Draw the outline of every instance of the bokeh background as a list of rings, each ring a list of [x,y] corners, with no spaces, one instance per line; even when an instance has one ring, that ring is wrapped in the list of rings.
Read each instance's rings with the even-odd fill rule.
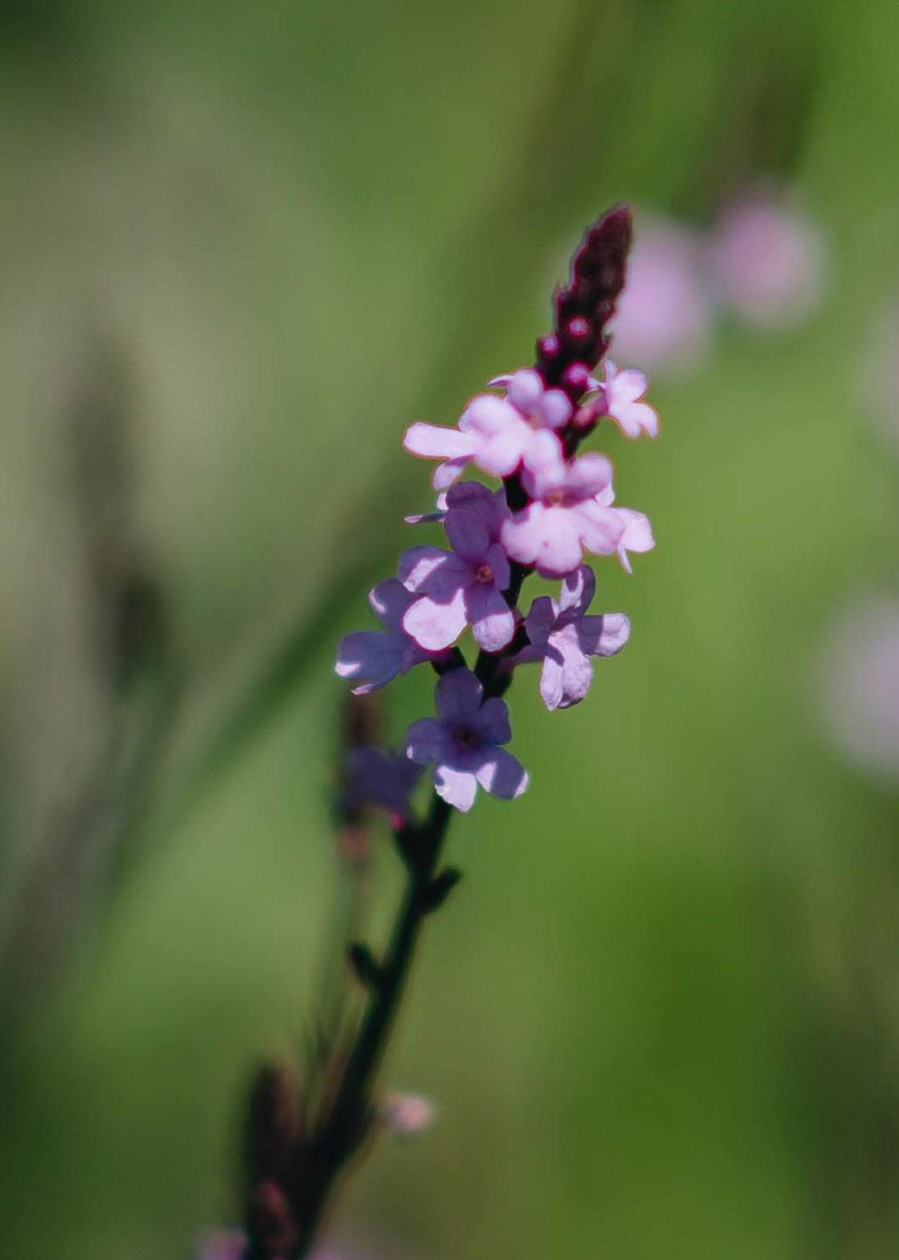
[[[620,197],[707,233],[726,200],[760,181],[785,192],[824,241],[826,282],[814,311],[786,327],[756,328],[720,309],[701,362],[653,378],[663,438],[634,445],[607,434],[621,501],[649,512],[658,544],[629,577],[602,564],[597,602],[632,615],[631,646],[602,667],[582,707],[548,716],[527,684],[512,692],[515,749],[533,773],[528,797],[512,805],[486,800],[453,830],[452,855],[467,879],[429,930],[386,1079],[438,1099],[440,1124],[417,1143],[381,1146],[344,1198],[344,1226],[377,1257],[658,1260],[885,1260],[899,1251],[899,664],[855,627],[853,608],[895,615],[898,473],[895,384],[899,9],[892,5],[720,0],[522,0],[175,4],[167,0],[3,0],[0,109],[5,194],[0,205],[2,771],[0,1252],[18,1260],[186,1257],[199,1230],[231,1220],[241,1095],[254,1062],[298,1043],[338,880],[328,806],[341,687],[330,672],[337,636],[366,622],[365,588],[392,569],[405,513],[429,506],[428,470],[399,449],[409,420],[451,421],[486,378],[524,363],[548,320],[550,290],[586,222]],[[427,679],[411,678],[389,696],[395,727],[428,707]],[[382,896],[394,889],[384,837]]]

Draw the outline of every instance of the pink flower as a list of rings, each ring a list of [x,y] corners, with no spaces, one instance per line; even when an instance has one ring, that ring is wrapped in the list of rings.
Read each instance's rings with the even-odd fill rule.
[[[708,249],[713,280],[720,298],[745,322],[760,327],[785,327],[794,325],[809,315],[819,304],[824,286],[824,252],[821,234],[811,221],[787,205],[762,194],[739,202],[724,211]]]
[[[885,782],[899,783],[899,597],[891,594],[869,596],[847,608],[833,626],[820,653],[814,678],[815,703],[821,707],[827,727],[836,745],[857,768]]]
[[[481,394],[472,399],[455,429],[418,422],[408,428],[404,441],[405,448],[417,456],[444,460],[433,473],[432,483],[436,489],[443,489],[459,477],[468,463],[472,462],[485,473],[500,478],[511,475],[523,461],[526,465],[536,433],[563,427],[572,414],[572,406],[562,390],[545,388],[539,375],[534,369],[522,369],[510,376],[496,378],[496,383],[506,386],[506,398],[500,398],[493,394]]]
[[[884,438],[892,444],[895,453],[899,453],[899,303],[894,301],[892,306],[881,313],[875,326],[869,329],[858,378],[869,417]]]
[[[647,379],[642,372],[632,369],[619,371],[610,359],[605,361],[605,379],[599,386],[600,393],[596,400],[587,404],[585,411],[596,416],[606,415],[615,422],[620,431],[628,438],[634,439],[643,434],[653,438],[658,435],[659,427],[658,415],[649,404],[641,400],[648,387]]]
[[[612,507],[614,496],[611,485],[612,468],[608,458],[593,452],[566,463],[561,457],[553,435],[547,433],[543,448],[543,459],[523,474],[523,485],[533,501],[503,526],[501,538],[510,558],[534,566],[545,577],[566,577],[579,567],[584,549],[596,555],[619,555],[625,568],[629,570],[627,551],[647,551],[654,545],[648,520],[643,514],[626,509]]]
[[[604,657],[614,655],[626,645],[630,634],[630,621],[622,612],[590,616],[585,615],[595,592],[595,576],[589,566],[582,566],[565,580],[559,602],[543,595],[534,600],[525,622],[529,643],[514,659],[515,665],[538,660],[543,661],[539,691],[547,709],[568,708],[581,701],[586,695],[592,680],[593,668],[589,658],[593,656]]]
[[[412,1137],[426,1131],[432,1127],[436,1120],[437,1108],[432,1100],[420,1094],[395,1092],[386,1096],[380,1109],[381,1122],[387,1131],[396,1137]]]
[[[712,329],[712,303],[704,281],[702,247],[698,238],[673,221],[647,217],[641,224],[628,265],[626,284],[610,327],[616,358],[671,375],[688,372],[699,365],[709,346]]]

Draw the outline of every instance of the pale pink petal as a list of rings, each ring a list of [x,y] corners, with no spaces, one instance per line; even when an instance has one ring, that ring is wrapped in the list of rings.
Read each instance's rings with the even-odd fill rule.
[[[621,564],[630,573],[631,568],[626,552],[646,553],[654,547],[654,540],[649,520],[643,513],[631,509],[621,508],[613,508],[608,510],[614,512],[624,524],[624,531],[619,541],[618,552]]]
[[[548,708],[568,708],[580,702],[587,695],[593,676],[593,667],[588,657],[580,650],[575,626],[569,625],[551,637],[551,643],[561,657],[560,677],[554,681],[552,698],[555,702],[551,704],[543,684],[548,681],[546,674],[553,669],[553,662],[547,657],[541,679],[541,695]]]
[[[541,673],[539,690],[547,710],[552,711],[559,707],[563,696],[563,661],[560,653],[550,652],[544,657]]]
[[[468,562],[448,551],[427,546],[408,549],[400,557],[398,564],[398,577],[407,591],[430,595],[439,600],[450,601],[458,588],[471,580],[471,571]]]
[[[472,771],[457,769],[444,764],[434,768],[433,779],[437,794],[454,807],[462,812],[468,812],[473,804],[477,793],[477,779]]]
[[[507,388],[507,396],[509,400],[521,413],[526,415],[533,411],[540,403],[544,395],[544,384],[540,375],[535,369],[520,369],[509,380]]]
[[[558,389],[551,389],[546,391],[539,405],[539,414],[543,421],[549,429],[558,430],[564,427],[572,417],[573,407],[565,392]]]
[[[432,475],[431,484],[435,490],[444,491],[454,483],[463,473],[469,461],[468,456],[462,458],[449,460],[437,466]]]
[[[616,553],[625,531],[626,523],[619,515],[619,509],[601,507],[595,500],[589,500],[576,506],[573,512],[577,518],[584,546],[592,553],[598,555],[612,555]]]
[[[450,601],[440,600],[426,595],[412,603],[403,618],[403,628],[419,646],[427,651],[440,651],[451,646],[463,631],[468,623],[465,588],[457,587]]]
[[[587,616],[579,619],[574,625],[581,650],[589,654],[604,657],[614,655],[625,646],[629,639],[631,627],[628,617],[622,613],[606,613],[599,616]]]
[[[514,614],[497,588],[492,585],[472,583],[465,592],[467,620],[471,625],[475,640],[485,652],[498,652],[511,641],[515,630]]]
[[[594,452],[579,457],[569,466],[565,489],[574,496],[583,498],[592,497],[606,489],[611,484],[613,471],[611,461],[604,455]]]
[[[564,579],[559,602],[559,611],[569,613],[570,616],[576,616],[584,613],[592,601],[595,591],[596,579],[592,569],[586,565],[582,565],[577,571]]]
[[[534,564],[542,575],[548,577],[564,577],[579,566],[582,556],[582,550],[577,522],[572,511],[563,507],[547,507],[540,502],[532,504],[503,526],[502,541],[510,557],[523,563]]]
[[[409,427],[404,437],[403,444],[406,450],[415,455],[424,458],[470,459],[476,446],[476,441],[471,434],[461,432],[457,429],[420,422],[416,422]]]

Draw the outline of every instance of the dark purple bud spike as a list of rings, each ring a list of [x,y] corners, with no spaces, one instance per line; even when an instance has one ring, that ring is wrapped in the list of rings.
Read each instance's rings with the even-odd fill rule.
[[[618,206],[603,215],[586,233],[572,260],[569,282],[556,291],[554,298],[555,327],[553,333],[538,340],[536,366],[547,385],[563,387],[574,403],[581,395],[583,378],[579,375],[567,376],[568,368],[583,364],[589,371],[597,365],[607,350],[609,343],[606,326],[614,314],[617,300],[625,283],[626,263],[632,237],[631,211],[627,206]]]

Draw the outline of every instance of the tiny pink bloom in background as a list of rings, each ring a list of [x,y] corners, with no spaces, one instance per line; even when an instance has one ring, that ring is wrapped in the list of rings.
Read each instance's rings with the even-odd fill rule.
[[[899,301],[894,304],[881,314],[871,332],[869,343],[863,354],[860,384],[866,411],[877,431],[899,452]]]
[[[818,656],[813,682],[815,701],[831,739],[847,760],[857,768],[883,780],[899,782],[899,597],[883,595],[869,597],[845,610],[832,627]]]
[[[195,1260],[241,1260],[247,1244],[247,1237],[240,1231],[219,1229],[207,1231],[199,1238],[195,1251]],[[342,1242],[339,1251],[330,1245],[317,1248],[310,1254],[310,1260],[372,1260],[372,1252],[363,1253],[357,1249],[348,1250]]]
[[[241,1260],[247,1241],[245,1236],[241,1231],[220,1229],[207,1231],[198,1240],[196,1250],[196,1260]]]
[[[812,313],[820,303],[824,287],[824,251],[821,233],[811,220],[784,200],[760,194],[732,204],[722,213],[708,247],[709,269],[716,295],[741,320],[756,327],[777,329],[796,325]]]
[[[617,361],[671,376],[689,373],[700,365],[708,350],[712,332],[712,303],[704,281],[702,245],[699,237],[673,221],[647,215],[642,218],[628,265],[626,284],[610,327],[614,356]]]
[[[427,1131],[435,1123],[437,1111],[436,1104],[430,1099],[418,1093],[389,1093],[383,1101],[380,1114],[383,1126],[390,1134],[400,1137],[411,1137]]]

